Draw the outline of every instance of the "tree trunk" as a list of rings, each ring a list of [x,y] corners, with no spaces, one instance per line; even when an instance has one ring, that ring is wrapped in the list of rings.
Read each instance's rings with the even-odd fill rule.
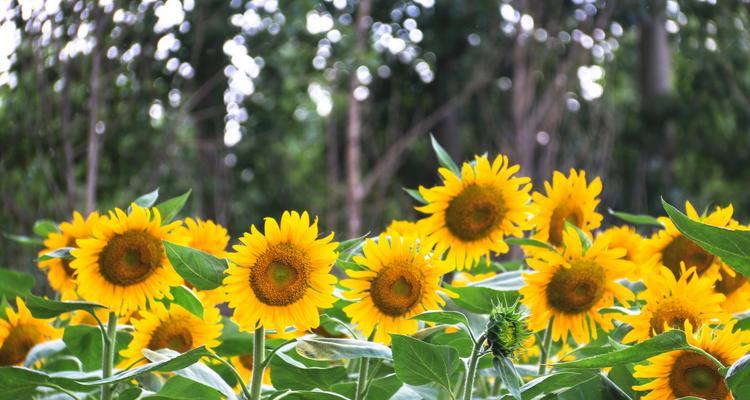
[[[60,130],[64,156],[64,174],[68,206],[70,210],[76,209],[76,192],[75,165],[73,143],[72,118],[72,106],[70,96],[70,68],[69,61],[65,61],[61,63],[63,86],[61,96],[61,130]]]
[[[327,122],[326,135],[326,159],[328,184],[326,222],[326,229],[334,231],[338,228],[339,213],[338,208],[340,194],[339,190],[340,170],[339,160],[338,129],[336,119],[334,115],[330,115]]]
[[[346,150],[347,184],[346,202],[347,218],[347,233],[352,237],[359,235],[362,229],[362,203],[364,194],[361,171],[361,154],[362,104],[354,98],[354,91],[359,85],[356,74],[356,64],[362,57],[366,49],[368,27],[368,21],[370,14],[371,0],[361,0],[358,5],[356,20],[356,32],[355,63],[351,65],[349,87],[347,121]]]
[[[86,213],[90,213],[96,209],[96,193],[100,155],[100,135],[97,131],[97,125],[99,121],[100,81],[105,19],[102,16],[103,9],[95,2],[93,6],[93,20],[95,24],[95,42],[92,52],[92,57],[89,102],[89,124],[88,137],[87,160],[86,188],[85,205]]]

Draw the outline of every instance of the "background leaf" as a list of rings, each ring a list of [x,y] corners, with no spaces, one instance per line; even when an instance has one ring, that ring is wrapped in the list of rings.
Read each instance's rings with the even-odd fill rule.
[[[652,226],[663,227],[663,224],[656,218],[649,215],[641,214],[634,214],[623,212],[619,212],[608,208],[608,213],[613,216],[631,224],[636,225],[645,225]]]
[[[166,224],[172,221],[185,205],[191,193],[192,189],[190,189],[182,195],[167,200],[155,206],[159,212],[162,220],[162,224]]]
[[[21,272],[13,271],[0,267],[0,297],[4,297],[8,299],[12,299],[16,297],[25,297],[35,285],[35,280],[33,276],[29,274]]]
[[[456,176],[461,177],[461,172],[458,166],[447,152],[438,142],[431,133],[431,144],[441,166],[446,168],[453,172]]]
[[[48,219],[40,219],[35,222],[33,228],[33,232],[38,236],[44,239],[51,233],[55,233],[60,232],[60,228],[56,222]]]
[[[138,197],[133,202],[139,206],[145,208],[149,208],[153,206],[158,198],[159,194],[159,189],[158,187],[153,191],[145,194]]]

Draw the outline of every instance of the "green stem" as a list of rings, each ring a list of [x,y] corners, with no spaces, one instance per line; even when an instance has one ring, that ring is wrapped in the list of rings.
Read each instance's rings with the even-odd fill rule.
[[[69,396],[73,399],[76,400],[80,400],[80,398],[78,397],[73,393],[58,385],[50,383],[41,385],[42,386],[48,387],[54,389],[63,393]]]
[[[542,376],[546,374],[547,364],[551,350],[552,336],[552,330],[553,320],[551,317],[545,332],[541,349],[540,354],[539,366],[538,371],[538,375]]]
[[[271,361],[274,355],[281,349],[287,345],[296,341],[298,339],[294,338],[293,338],[288,340],[282,344],[273,349],[265,358],[262,365],[263,369],[267,368]]]
[[[475,343],[470,360],[469,361],[469,366],[465,381],[463,395],[463,400],[470,400],[472,395],[476,372],[478,363],[482,350],[484,344],[486,339],[486,334],[482,334]]]
[[[265,331],[263,326],[257,326],[254,333],[253,350],[253,365],[251,381],[251,400],[260,400],[262,384],[262,379],[265,367],[264,368],[265,345]]]
[[[369,358],[362,358],[360,361],[359,371],[359,375],[356,387],[355,400],[361,400],[364,398],[365,390],[369,367]]]
[[[106,332],[103,338],[102,365],[102,378],[104,379],[112,376],[116,343],[117,316],[114,312],[110,312],[109,314]],[[103,384],[101,390],[101,400],[112,400],[112,384]]]

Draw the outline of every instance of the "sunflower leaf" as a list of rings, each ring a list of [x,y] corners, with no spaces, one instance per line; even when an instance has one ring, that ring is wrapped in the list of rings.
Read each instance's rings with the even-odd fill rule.
[[[78,310],[83,310],[93,314],[96,309],[102,309],[107,307],[96,303],[80,301],[60,301],[52,300],[32,295],[28,295],[26,299],[26,304],[32,315],[36,318],[54,318],[62,314]]]
[[[167,380],[157,393],[143,397],[143,399],[156,400],[173,400],[194,399],[219,400],[223,398],[222,393],[214,388],[198,381],[184,377],[180,375],[175,375]]]
[[[392,360],[392,353],[390,348],[384,345],[374,342],[342,338],[330,338],[311,336],[298,339],[296,346],[297,353],[308,359],[324,361],[363,358],[375,358],[388,360]]]
[[[497,373],[501,378],[504,385],[515,399],[520,400],[522,399],[521,393],[521,389],[520,389],[522,381],[512,361],[506,357],[499,359],[495,359],[493,364]]]
[[[172,198],[165,201],[156,205],[155,208],[159,211],[162,220],[162,224],[166,224],[172,221],[185,205],[191,193],[192,189],[190,189],[182,195]]]
[[[158,187],[153,191],[148,193],[140,196],[133,201],[137,205],[144,208],[149,208],[154,205],[159,195],[159,189]]]
[[[31,289],[35,286],[35,280],[33,276],[29,274],[21,272],[13,271],[0,267],[0,297],[9,298],[11,299],[17,296],[23,297],[30,293]]]
[[[194,292],[185,286],[175,286],[170,289],[170,293],[172,294],[173,298],[172,302],[182,307],[199,318],[203,319],[204,307],[200,300]]]
[[[726,382],[736,399],[742,400],[743,399],[747,399],[750,394],[750,355],[745,355],[736,362],[727,370],[726,377]]]
[[[170,262],[177,272],[195,288],[199,290],[209,290],[217,288],[222,284],[227,266],[227,261],[216,257],[208,253],[188,247],[175,244],[168,241],[163,241],[167,256]]]
[[[459,357],[458,351],[454,347],[434,345],[405,335],[391,334],[394,359],[394,368],[397,376],[402,382],[412,385],[423,385],[435,383],[443,387],[451,393],[454,389],[453,385],[456,376],[464,374],[465,366]]]
[[[623,212],[615,211],[609,208],[608,213],[613,216],[624,221],[634,225],[647,225],[652,226],[663,227],[663,224],[656,218],[649,215],[643,214],[634,214]]]
[[[8,239],[24,245],[33,246],[39,246],[43,245],[43,240],[36,237],[27,236],[23,235],[17,235],[3,232],[2,235]]]
[[[431,143],[439,162],[441,166],[447,168],[457,176],[459,177],[461,176],[461,172],[458,166],[455,162],[447,152],[438,142],[431,133]]]
[[[65,259],[69,260],[74,259],[70,252],[75,248],[69,247],[62,247],[46,253],[40,256],[37,260],[39,262],[57,258],[60,259]]]
[[[463,324],[470,331],[471,331],[469,322],[465,314],[455,311],[429,310],[409,318],[412,319],[440,324],[455,325]]]
[[[639,362],[663,353],[676,350],[690,350],[693,348],[687,342],[685,332],[678,330],[671,330],[653,337],[637,344],[603,354],[568,362],[564,362],[555,364],[556,368],[603,368],[630,363]]]
[[[556,251],[556,249],[551,245],[545,242],[540,241],[535,239],[525,238],[509,237],[504,240],[509,245],[527,246],[543,248],[549,250]]]
[[[347,375],[346,369],[342,366],[328,367],[309,367],[295,360],[280,350],[270,363],[270,373],[274,388],[281,390],[308,390],[319,389],[328,390],[334,384],[342,381],[346,379]]]
[[[51,220],[45,219],[40,219],[42,220],[37,220],[34,224],[33,228],[33,232],[38,236],[42,238],[46,238],[50,233],[57,233],[61,231],[57,223]]]
[[[421,194],[418,189],[402,188],[408,195],[418,202],[422,204],[428,204],[428,202]]]
[[[719,257],[724,262],[746,277],[750,277],[750,231],[735,230],[709,225],[691,219],[674,207],[662,199],[663,207],[678,230],[684,235],[706,251]]]

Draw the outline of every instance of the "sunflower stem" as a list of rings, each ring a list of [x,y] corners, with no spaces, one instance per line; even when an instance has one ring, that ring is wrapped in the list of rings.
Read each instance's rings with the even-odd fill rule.
[[[546,374],[547,364],[551,350],[552,338],[552,330],[553,320],[551,317],[544,335],[540,355],[538,373],[539,376],[542,376]]]
[[[117,316],[114,312],[110,312],[109,314],[106,332],[103,338],[102,365],[102,378],[105,379],[113,375],[114,357],[116,343]],[[112,384],[104,384],[101,388],[101,400],[112,400]]]
[[[466,400],[470,400],[472,395],[475,378],[478,362],[482,352],[482,348],[486,340],[486,334],[482,334],[476,341],[469,361],[468,370],[465,380],[462,399]]]
[[[360,360],[358,381],[357,382],[355,396],[355,400],[361,400],[364,398],[365,390],[365,386],[366,386],[369,367],[369,358],[363,358]]]
[[[251,381],[251,400],[260,400],[262,384],[262,379],[265,367],[264,365],[265,347],[265,330],[263,326],[257,326],[254,332],[253,349],[253,365]]]
[[[225,366],[230,369],[230,370],[238,381],[244,396],[247,400],[251,400],[251,395],[245,383],[240,375],[232,364],[225,360],[223,358],[213,354],[211,354],[208,356],[219,362]]]

